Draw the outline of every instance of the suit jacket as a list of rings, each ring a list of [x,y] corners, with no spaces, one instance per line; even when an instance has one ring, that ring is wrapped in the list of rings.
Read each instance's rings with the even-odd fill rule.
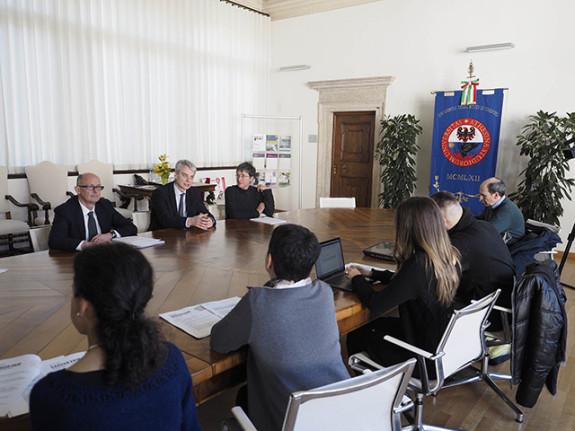
[[[79,243],[86,239],[86,230],[83,213],[77,195],[54,209],[55,215],[49,237],[49,245],[50,249],[70,251],[75,251]],[[116,210],[111,202],[102,197],[95,205],[95,211],[102,234],[115,230],[122,236],[129,236],[137,234],[137,229],[135,225],[124,217]]]
[[[164,228],[178,228],[183,229],[187,228],[186,223],[186,218],[195,216],[201,213],[206,214],[211,218],[215,227],[216,221],[212,214],[206,208],[202,200],[201,192],[191,186],[186,192],[185,198],[187,217],[183,217],[179,216],[177,205],[173,189],[174,187],[174,182],[169,183],[160,187],[153,192],[150,203],[151,205],[151,218],[149,230],[154,230]]]

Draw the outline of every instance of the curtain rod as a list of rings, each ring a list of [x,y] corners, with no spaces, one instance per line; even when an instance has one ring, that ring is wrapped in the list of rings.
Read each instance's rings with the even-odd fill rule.
[[[270,17],[270,15],[257,10],[241,4],[237,3],[233,1],[227,0],[219,0],[227,3],[228,3],[232,5],[261,15],[268,17]]]

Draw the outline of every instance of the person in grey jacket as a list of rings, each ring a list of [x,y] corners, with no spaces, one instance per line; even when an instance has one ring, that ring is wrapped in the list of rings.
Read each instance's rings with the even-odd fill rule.
[[[234,309],[212,329],[210,344],[212,349],[221,353],[227,353],[248,345],[247,374],[247,413],[258,430],[281,430],[290,394],[295,391],[306,390],[350,378],[341,356],[341,351],[332,288],[320,280],[312,281],[309,277],[312,268],[320,253],[320,247],[316,236],[304,227],[285,223],[273,230],[264,267],[272,279],[263,287],[251,287]]]

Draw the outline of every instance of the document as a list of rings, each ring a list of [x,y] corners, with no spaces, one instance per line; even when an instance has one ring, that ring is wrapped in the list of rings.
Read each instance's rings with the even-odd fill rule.
[[[286,220],[270,217],[268,217],[262,214],[260,217],[250,219],[251,221],[272,225],[276,225],[286,223],[288,222]]]
[[[44,361],[43,362],[39,356],[30,354],[2,360],[0,360],[0,417],[6,416],[13,417],[24,414],[29,413],[29,396],[34,385],[41,379],[49,373],[67,368],[79,360],[86,352],[79,352],[65,356],[61,356]]]
[[[158,245],[165,244],[164,240],[141,236],[128,236],[126,237],[116,238],[112,241],[122,242],[130,245],[136,248],[144,248]]]
[[[212,327],[230,312],[240,300],[242,298],[234,297],[218,301],[214,301],[202,304],[187,307],[174,311],[160,314],[160,317],[175,326],[181,329],[196,338],[204,338],[210,335]]]

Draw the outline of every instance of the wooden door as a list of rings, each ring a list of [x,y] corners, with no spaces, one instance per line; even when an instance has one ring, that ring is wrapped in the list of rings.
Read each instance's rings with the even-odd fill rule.
[[[356,207],[371,207],[371,197],[373,166],[374,146],[375,112],[342,112],[334,114],[334,120],[333,147],[331,169],[331,188],[330,197],[356,197]]]

